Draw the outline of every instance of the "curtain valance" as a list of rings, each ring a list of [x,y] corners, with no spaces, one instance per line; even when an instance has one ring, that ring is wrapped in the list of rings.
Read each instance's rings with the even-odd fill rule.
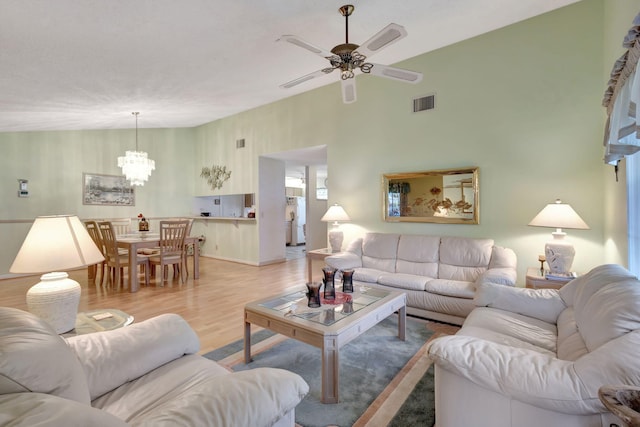
[[[614,64],[603,100],[603,106],[606,107],[608,116],[605,131],[604,141],[605,151],[604,159],[606,163],[616,165],[619,160],[640,150],[640,108],[635,107],[640,104],[640,73],[636,72],[640,54],[640,13],[635,19],[623,42],[623,47],[628,49]]]

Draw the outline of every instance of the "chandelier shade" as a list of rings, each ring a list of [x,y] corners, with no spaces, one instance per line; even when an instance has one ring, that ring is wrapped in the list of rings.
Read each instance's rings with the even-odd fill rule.
[[[150,176],[152,171],[155,170],[155,161],[148,158],[148,154],[146,152],[136,151],[126,151],[124,156],[118,157],[118,167],[121,167],[123,173],[128,181],[130,181],[131,185],[138,186],[143,186]]]
[[[142,151],[138,151],[138,123],[137,119],[140,112],[135,112],[131,113],[136,117],[136,151],[126,151],[124,156],[118,157],[118,167],[122,168],[122,171],[128,181],[134,186],[143,186],[150,176],[152,171],[155,170],[155,161],[148,158],[148,154]]]

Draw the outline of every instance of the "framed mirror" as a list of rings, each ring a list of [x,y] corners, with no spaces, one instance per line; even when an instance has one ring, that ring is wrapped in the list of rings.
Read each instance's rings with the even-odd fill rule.
[[[479,224],[479,185],[478,180],[479,168],[474,167],[404,173],[384,174],[382,179],[384,220],[388,222],[420,222],[462,224]]]

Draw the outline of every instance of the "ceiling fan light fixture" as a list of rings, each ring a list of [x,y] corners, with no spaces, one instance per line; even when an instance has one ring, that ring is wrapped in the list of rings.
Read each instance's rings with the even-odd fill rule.
[[[396,80],[408,83],[419,83],[422,79],[422,73],[415,72],[367,62],[367,57],[407,36],[407,32],[402,26],[391,23],[361,45],[349,43],[348,18],[354,11],[354,5],[345,5],[339,8],[340,14],[345,17],[345,43],[337,45],[329,51],[310,44],[296,36],[290,35],[282,36],[278,41],[285,41],[305,49],[329,61],[331,66],[283,84],[282,88],[290,88],[311,79],[330,73],[334,70],[339,69],[342,83],[342,94],[344,103],[351,103],[356,101],[355,74],[358,69],[363,73]]]

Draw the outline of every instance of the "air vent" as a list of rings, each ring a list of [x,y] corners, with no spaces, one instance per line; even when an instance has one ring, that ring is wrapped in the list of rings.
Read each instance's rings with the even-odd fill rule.
[[[430,110],[435,108],[435,94],[429,95],[424,97],[413,99],[413,111],[414,113],[422,111]]]
[[[245,139],[244,138],[236,140],[236,147],[237,149],[246,147],[245,146]]]

